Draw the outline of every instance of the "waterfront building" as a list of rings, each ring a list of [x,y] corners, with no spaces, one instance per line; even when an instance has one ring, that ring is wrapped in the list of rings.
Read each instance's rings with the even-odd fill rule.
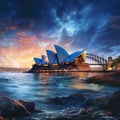
[[[46,60],[46,56],[44,55],[41,56],[41,58],[33,58],[35,62],[35,64],[40,65],[44,65],[46,64],[51,65],[55,64],[59,65],[71,63],[78,64],[84,62],[85,62],[86,54],[86,52],[84,51],[78,51],[71,54],[70,54],[63,48],[57,45],[54,45],[56,52],[55,52],[51,50],[46,50],[48,61],[48,63]]]
[[[86,52],[82,50],[83,51],[78,51],[74,52],[71,54],[68,53],[65,49],[60,46],[56,45],[54,45],[56,51],[48,50],[46,50],[46,52],[47,56],[43,55],[41,55],[41,58],[33,58],[35,63],[32,67],[30,71],[29,72],[39,73],[41,72],[45,72],[62,71],[74,71],[85,70],[85,69],[89,70],[90,68],[88,64],[86,63],[85,62],[86,56]],[[46,57],[47,59],[49,61],[46,61]]]

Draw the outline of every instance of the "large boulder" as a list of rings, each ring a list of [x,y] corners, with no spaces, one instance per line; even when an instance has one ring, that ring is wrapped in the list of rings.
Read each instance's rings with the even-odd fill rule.
[[[19,117],[24,116],[32,114],[30,113],[33,112],[35,109],[35,103],[31,102],[24,101],[20,100],[15,100],[5,95],[1,94],[0,95],[0,116],[3,117],[1,116],[9,118],[10,117]]]
[[[4,118],[1,116],[0,115],[0,120],[7,120],[9,119]]]
[[[57,97],[48,99],[48,102],[50,102],[50,104],[54,104],[63,107],[61,106],[66,107],[75,106],[79,106],[83,105],[84,101],[85,103],[86,98],[87,97],[83,95],[85,94],[72,94],[74,95],[70,95],[65,97]]]
[[[35,103],[31,101],[29,101],[17,100],[24,105],[27,110],[27,111],[32,112],[36,111],[35,108]]]
[[[115,92],[111,94],[104,97],[97,98],[94,103],[94,107],[95,105],[97,108],[111,111],[113,113],[119,113],[120,109],[120,91],[116,91],[118,92]]]
[[[91,83],[104,84],[116,85],[119,86],[120,84],[120,71],[116,71],[118,72],[106,73],[99,75],[93,76],[87,79],[87,82]]]
[[[120,110],[120,91],[116,91],[118,92],[115,92],[111,94],[107,97],[106,98],[107,102],[106,103],[106,108],[114,112],[119,112]]]

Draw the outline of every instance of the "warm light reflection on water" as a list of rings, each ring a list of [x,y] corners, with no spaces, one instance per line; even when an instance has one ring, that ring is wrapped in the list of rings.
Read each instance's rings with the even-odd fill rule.
[[[99,73],[94,73],[82,72],[68,72],[64,73],[60,72],[62,73],[49,73],[33,74],[37,77],[39,78],[36,78],[41,80],[41,84],[44,85],[48,84],[50,81],[51,80],[53,80],[59,83],[59,86],[56,87],[58,88],[60,87],[61,88],[63,87],[64,89],[64,86],[70,87],[72,89],[76,89],[74,90],[80,89],[78,90],[83,89],[88,89],[92,90],[99,91],[105,88],[104,87],[104,86],[92,83],[90,84],[86,84],[85,80],[89,77],[95,75],[96,75]],[[44,91],[47,95],[49,92],[49,90],[47,86]],[[104,73],[100,73],[99,74],[103,74]],[[50,82],[52,83],[54,81]],[[56,84],[53,85],[56,86]]]

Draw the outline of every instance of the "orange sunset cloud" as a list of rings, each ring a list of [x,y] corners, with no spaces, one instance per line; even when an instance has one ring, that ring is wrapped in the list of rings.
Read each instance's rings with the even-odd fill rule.
[[[38,38],[34,35],[28,35],[24,32],[21,32],[17,33],[16,37],[10,38],[10,40],[12,39],[16,39],[16,42],[14,43],[15,42],[11,43],[10,41],[10,46],[6,47],[2,47],[0,48],[1,54],[0,58],[1,62],[1,66],[10,67],[18,67],[18,68],[22,67],[27,68],[31,67],[32,64],[34,64],[33,57],[39,57],[43,54],[47,54],[45,52],[46,49],[53,49],[51,45],[52,45],[52,41],[46,39],[42,39]]]

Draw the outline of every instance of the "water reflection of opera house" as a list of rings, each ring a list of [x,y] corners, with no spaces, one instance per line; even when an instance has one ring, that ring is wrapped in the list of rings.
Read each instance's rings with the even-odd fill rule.
[[[76,70],[80,70],[85,68],[89,68],[89,65],[85,63],[86,53],[85,51],[78,51],[71,54],[67,54],[69,53],[63,48],[57,45],[54,45],[56,52],[55,52],[51,50],[46,50],[47,56],[48,61],[46,61],[46,56],[44,55],[41,56],[41,58],[33,58],[35,62],[35,63],[30,71],[31,72],[35,72],[50,71],[65,71],[74,70],[72,71]]]

